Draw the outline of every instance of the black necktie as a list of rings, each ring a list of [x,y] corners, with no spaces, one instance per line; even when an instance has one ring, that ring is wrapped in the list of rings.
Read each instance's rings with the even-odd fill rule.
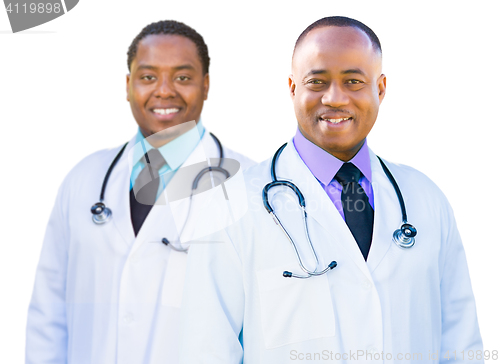
[[[369,203],[368,197],[362,187],[358,182],[361,176],[360,170],[351,163],[344,163],[334,178],[342,185],[341,199],[346,223],[357,243],[366,262],[372,240],[374,213],[373,209]]]
[[[131,217],[135,235],[137,235],[152,207],[155,203],[159,185],[159,169],[167,163],[157,149],[152,149],[141,159],[145,166],[136,179],[132,189],[130,191],[130,201]]]

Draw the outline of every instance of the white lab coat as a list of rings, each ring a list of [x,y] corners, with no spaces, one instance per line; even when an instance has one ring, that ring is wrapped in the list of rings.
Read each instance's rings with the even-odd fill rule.
[[[106,190],[105,202],[112,210],[112,220],[100,226],[91,221],[90,207],[98,200],[103,178],[119,148],[97,152],[84,159],[69,173],[61,187],[48,225],[38,268],[34,290],[29,310],[27,330],[26,363],[110,364],[115,363],[178,363],[178,329],[186,259],[187,254],[177,252],[161,243],[163,236],[172,241],[179,239],[169,205],[154,205],[137,237],[134,236],[130,215],[129,196],[131,167],[129,159],[134,137],[111,174]],[[217,145],[206,131],[204,137],[182,166],[186,166],[220,156]],[[247,158],[224,147],[224,157],[238,160],[244,169],[254,163]],[[190,229],[184,229],[183,241],[189,241]],[[181,214],[185,213],[188,199],[184,199]]]
[[[323,269],[334,259],[339,265],[325,275],[307,279],[285,278],[281,274],[286,270],[302,274],[291,245],[262,205],[262,187],[271,180],[269,160],[247,170],[245,174],[249,212],[239,221],[209,238],[223,243],[196,245],[190,253],[184,293],[180,363],[185,364],[239,363],[264,364],[307,362],[419,362],[436,363],[438,354],[442,362],[453,362],[454,356],[467,359],[469,350],[482,350],[482,343],[477,322],[475,305],[464,252],[452,211],[445,197],[435,184],[421,173],[407,166],[387,163],[402,191],[410,221],[418,230],[415,247],[401,250],[392,240],[392,234],[401,224],[401,211],[397,196],[374,153],[370,150],[375,208],[373,239],[367,263],[363,257],[345,222],[323,189],[296,152],[293,143],[289,143],[277,162],[277,178],[292,180],[305,195],[310,235]],[[308,267],[314,267],[307,249],[303,225],[295,195],[285,192],[270,197],[281,220],[299,246]],[[447,352],[451,360],[442,359]]]

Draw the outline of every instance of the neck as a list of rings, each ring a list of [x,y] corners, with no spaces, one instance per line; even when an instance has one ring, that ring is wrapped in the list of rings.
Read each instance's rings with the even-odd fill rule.
[[[344,162],[348,162],[349,161],[356,156],[356,155],[362,147],[365,141],[365,139],[363,139],[360,143],[353,148],[347,151],[343,151],[329,150],[325,149],[326,151],[338,159]]]
[[[142,134],[147,140],[150,145],[155,148],[159,148],[177,138],[192,129],[197,126],[197,122],[193,120],[176,125],[165,129],[155,133],[149,133],[145,132],[141,127],[140,130]]]
[[[364,144],[366,139],[365,138],[358,144],[351,148],[347,150],[340,150],[333,148],[328,147],[330,146],[323,146],[319,144],[300,128],[299,124],[299,130],[304,137],[312,143],[319,147],[343,162],[347,162],[353,158],[357,154]]]

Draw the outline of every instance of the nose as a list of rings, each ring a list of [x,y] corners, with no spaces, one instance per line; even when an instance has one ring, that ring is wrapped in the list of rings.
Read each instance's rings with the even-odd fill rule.
[[[177,93],[174,84],[170,79],[166,77],[161,77],[163,78],[160,78],[155,91],[155,96],[159,98],[166,99],[175,97]]]
[[[333,107],[335,108],[347,105],[349,102],[348,96],[343,89],[342,86],[335,82],[332,82],[328,88],[323,95],[321,100],[323,105]]]

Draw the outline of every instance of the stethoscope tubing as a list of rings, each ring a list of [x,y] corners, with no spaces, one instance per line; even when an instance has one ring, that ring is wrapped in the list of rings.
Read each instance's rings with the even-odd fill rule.
[[[100,200],[101,202],[105,202],[104,201],[105,192],[109,178],[115,166],[120,159],[126,148],[128,144],[128,142],[126,142],[120,150],[118,154],[116,155],[107,171],[105,176],[101,187]]]
[[[290,181],[282,180],[278,180],[276,176],[276,164],[279,157],[287,143],[284,143],[277,151],[273,157],[271,165],[271,173],[272,181],[263,188],[262,195],[262,199],[265,207],[268,212],[273,218],[275,222],[280,228],[287,238],[292,246],[300,267],[301,269],[306,275],[301,275],[295,274],[289,271],[283,271],[283,277],[291,277],[303,279],[321,275],[336,267],[337,263],[333,260],[326,268],[319,270],[320,264],[318,256],[310,239],[305,200],[304,196],[298,187]],[[275,213],[269,201],[268,196],[269,190],[278,186],[283,186],[293,190],[298,200],[302,213],[302,217],[305,233],[309,248],[314,257],[316,266],[313,271],[306,268],[302,260],[296,244],[278,217]]]
[[[304,209],[302,209],[303,213],[303,221],[305,226],[307,240],[308,240],[311,251],[315,259],[316,265],[315,269],[312,271],[306,268],[301,258],[296,245],[291,237],[279,219],[278,216],[271,212],[271,215],[275,221],[282,231],[286,236],[294,250],[297,257],[300,268],[308,275],[320,275],[324,273],[317,273],[319,265],[319,260],[317,256],[316,252],[310,240],[308,235],[307,224],[307,219],[306,214]]]
[[[378,155],[377,157],[386,175],[390,181],[397,195],[399,202],[401,210],[403,223],[407,223],[407,216],[405,204],[401,191],[395,179],[390,171],[386,165],[383,161]]]

